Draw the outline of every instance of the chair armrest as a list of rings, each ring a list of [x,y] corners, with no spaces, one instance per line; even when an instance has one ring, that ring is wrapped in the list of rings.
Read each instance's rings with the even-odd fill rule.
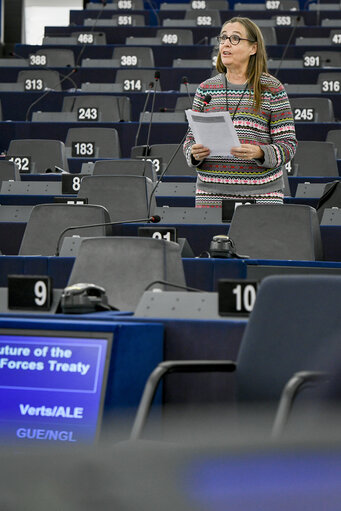
[[[308,383],[313,383],[324,382],[330,378],[330,374],[316,371],[302,371],[294,374],[287,382],[282,392],[276,414],[271,435],[273,439],[279,438],[283,432],[291,411],[295,399],[299,392],[301,391],[302,387]]]
[[[212,360],[186,360],[184,361],[166,361],[159,364],[149,376],[142,395],[135,418],[130,438],[132,440],[136,440],[140,438],[148,416],[156,391],[161,380],[167,373],[192,373],[215,372],[234,372],[236,369],[236,363],[232,361]]]

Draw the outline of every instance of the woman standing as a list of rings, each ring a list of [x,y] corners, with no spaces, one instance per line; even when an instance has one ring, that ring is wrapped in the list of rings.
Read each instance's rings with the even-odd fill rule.
[[[230,114],[240,142],[240,146],[232,148],[231,155],[210,157],[210,149],[204,145],[196,143],[190,129],[184,144],[184,152],[189,166],[197,168],[196,207],[221,207],[221,199],[254,199],[262,203],[283,203],[283,189],[284,185],[282,167],[294,157],[297,144],[295,129],[291,108],[285,89],[278,79],[268,74],[266,51],[262,34],[257,25],[247,18],[235,17],[225,23],[218,38],[219,50],[216,66],[219,74],[203,82],[197,89],[193,103],[193,111],[217,112],[227,110]],[[204,98],[208,93],[211,97],[209,104],[204,106]]]

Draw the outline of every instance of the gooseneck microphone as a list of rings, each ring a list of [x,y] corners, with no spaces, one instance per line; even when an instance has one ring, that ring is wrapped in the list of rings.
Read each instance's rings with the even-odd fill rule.
[[[155,106],[155,102],[157,89],[159,82],[160,76],[160,72],[156,70],[154,76],[155,80],[155,84],[153,97],[150,115],[150,119],[146,144],[146,150],[149,154],[149,146],[152,123],[152,120]]]
[[[96,27],[99,20],[104,12],[105,8],[107,4],[107,0],[101,0],[102,6],[96,18],[94,23],[91,28],[89,32],[89,34],[93,33]],[[88,45],[88,43],[84,43],[81,48],[77,58],[75,66],[78,67],[81,63],[81,59],[85,50],[85,49]]]
[[[26,112],[25,119],[27,122],[29,119],[29,115],[33,107],[45,97],[50,93],[56,89],[54,88],[61,84],[66,80],[70,78],[71,75],[77,72],[77,68],[73,68],[71,72],[66,75],[60,80],[51,88],[47,90],[40,96],[34,101],[32,102]]]
[[[188,80],[187,76],[183,76],[182,78],[182,82],[185,86],[189,102],[189,107],[191,110],[192,106],[192,99],[189,92],[188,85]]]
[[[154,195],[159,184],[166,173],[171,164],[174,159],[180,148],[183,144],[186,138],[188,131],[187,129],[187,131],[176,148],[174,152],[168,162],[165,168],[160,175],[158,180],[154,187],[153,187],[149,200],[148,215],[150,215],[151,209],[152,199]],[[206,94],[203,100],[200,110],[200,112],[203,112],[205,107],[209,104],[212,98],[211,94]]]
[[[139,145],[138,144],[138,140],[140,132],[142,125],[143,120],[146,110],[150,95],[151,91],[152,91],[154,86],[154,82],[152,80],[149,84],[149,88],[147,92],[146,99],[143,107],[142,114],[140,117],[137,131],[135,139],[135,146]]]
[[[298,22],[301,20],[301,16],[296,16],[295,18],[295,22],[290,33],[287,43],[285,47],[278,66],[275,73],[274,74],[275,77],[277,77],[280,70],[283,62],[294,35],[298,26]]]
[[[75,226],[70,226],[64,229],[59,236],[57,241],[56,250],[56,256],[59,256],[60,252],[60,247],[61,241],[63,237],[68,231],[88,228],[99,227],[103,227],[110,226],[127,224],[134,223],[157,223],[161,221],[161,217],[157,215],[148,216],[148,218],[120,221],[103,223],[91,224],[86,224]]]

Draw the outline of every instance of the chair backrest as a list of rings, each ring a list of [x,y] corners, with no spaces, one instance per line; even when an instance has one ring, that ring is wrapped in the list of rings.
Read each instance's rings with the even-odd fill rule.
[[[121,159],[117,160],[97,160],[94,165],[93,171],[93,175],[132,175],[145,176],[153,181],[156,181],[156,173],[153,165],[151,161],[145,161],[137,159]]]
[[[58,241],[64,229],[68,227],[80,225],[86,225],[110,222],[110,218],[106,209],[99,205],[42,204],[33,207],[32,211],[27,224],[19,251],[19,255],[33,255],[52,256],[56,254]],[[66,232],[66,236],[78,235],[85,236],[104,236],[110,233],[107,227],[88,228]]]
[[[79,192],[78,197],[83,198],[87,198],[90,204],[102,204],[108,211],[112,222],[119,221],[139,219],[144,219],[148,217],[150,196],[154,184],[147,177],[131,175],[126,176],[122,175],[114,176],[110,175],[97,175],[95,176],[86,176],[82,179]],[[156,204],[154,195],[150,211],[152,215]]]
[[[184,96],[186,97],[178,97],[176,101],[175,107],[175,111],[184,111],[188,109],[192,109],[192,102],[188,96]]]
[[[68,171],[68,163],[64,143],[58,140],[32,139],[18,139],[11,141],[7,153],[8,156],[15,157],[15,161],[17,161],[17,157],[26,157],[31,161],[25,161],[21,158],[21,164],[18,159],[19,168],[21,172],[26,172],[36,173],[43,172],[47,169],[52,169],[56,166]]]
[[[171,27],[167,28],[157,29],[157,38],[159,38],[161,43],[167,45],[193,45],[194,41],[193,40],[193,32],[189,29],[175,29]]]
[[[334,143],[334,145],[336,149],[336,156],[337,158],[341,158],[341,129],[337,130],[329,130],[325,141]]]
[[[115,47],[113,53],[112,58],[120,60],[120,67],[150,67],[154,68],[154,57],[152,48],[139,46],[136,47],[132,46],[125,46],[121,47]]]
[[[23,70],[19,71],[17,79],[17,83],[23,83],[25,90],[30,91],[43,91],[47,88],[52,89],[58,91],[62,90],[61,82],[61,78],[58,72],[54,70],[38,69],[31,69],[27,70]]]
[[[121,154],[118,132],[115,128],[86,127],[81,128],[70,128],[68,131],[65,143],[67,155],[80,158],[120,158]]]
[[[335,119],[334,114],[333,104],[331,100],[332,99],[320,97],[296,97],[294,98],[290,98],[290,102],[295,122],[334,122]]]
[[[305,205],[274,205],[250,204],[236,208],[230,225],[229,234],[235,244],[237,253],[256,259],[268,259],[315,260],[322,259],[322,243],[318,217],[315,209]]]
[[[30,57],[37,66],[58,67],[71,67],[71,68],[75,66],[75,61],[74,52],[69,49],[65,49],[59,48],[57,49],[45,48],[40,49],[31,56]],[[35,59],[32,58],[38,56],[41,58]],[[41,60],[45,55],[46,59]]]
[[[341,72],[321,72],[318,76],[317,82],[320,86],[321,88],[321,92],[330,93],[339,93],[340,91],[341,76]]]
[[[0,182],[7,181],[19,181],[20,179],[19,167],[18,166],[14,161],[4,160],[0,160]]]
[[[115,81],[116,84],[121,84],[123,92],[133,91],[138,92],[143,92],[150,88],[149,84],[154,81],[155,77],[154,76],[156,71],[148,69],[119,69],[116,74]],[[159,81],[157,86],[159,91],[161,89],[161,82]]]
[[[341,67],[341,53],[333,51],[310,50],[305,52],[303,56],[303,60],[310,57],[314,57],[314,62],[323,68],[328,67],[334,67],[336,68]],[[316,57],[320,57],[318,61],[316,61]]]
[[[295,168],[297,164],[297,176],[339,176],[335,152],[335,147],[332,142],[318,141],[299,141],[295,155],[292,162]]]
[[[340,345],[339,333],[341,329],[341,316],[339,312],[339,299],[341,292],[341,277],[333,275],[291,275],[281,276],[267,276],[261,283],[253,310],[249,318],[239,351],[237,363],[238,396],[241,401],[277,401],[284,386],[294,373],[303,370],[325,370],[326,358],[329,349],[332,353],[332,346]]]
[[[81,282],[88,282],[103,286],[106,290],[109,304],[122,310],[134,310],[147,286],[156,280],[165,280],[180,285],[185,285],[185,280],[179,244],[151,238],[125,237],[114,237],[85,239],[80,246],[69,281],[69,285]]]
[[[277,45],[277,37],[275,27],[262,27],[261,30],[265,43],[267,46],[270,45]]]
[[[131,109],[130,98],[123,96],[99,95],[84,95],[72,96],[65,96],[63,100],[62,111],[65,112],[76,112],[79,120],[88,121],[110,122],[131,121]]]
[[[167,175],[196,175],[196,169],[188,166],[187,162],[183,153],[182,147],[180,147],[170,165],[167,171]],[[157,157],[161,159],[162,165],[163,170],[170,160],[178,146],[178,144],[153,144],[150,148],[149,154],[148,156],[153,159]]]

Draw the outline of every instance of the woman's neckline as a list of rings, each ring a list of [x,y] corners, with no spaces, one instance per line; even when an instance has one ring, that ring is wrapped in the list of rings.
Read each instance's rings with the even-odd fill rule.
[[[225,74],[225,80],[224,80],[228,88],[232,88],[243,89],[246,87],[247,83],[247,81],[241,84],[237,84],[229,81]]]

